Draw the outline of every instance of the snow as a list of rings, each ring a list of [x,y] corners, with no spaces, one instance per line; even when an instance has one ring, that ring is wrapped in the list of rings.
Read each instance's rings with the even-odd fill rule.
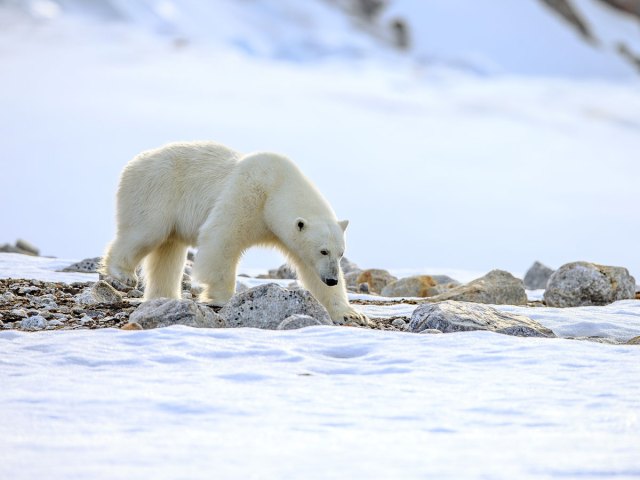
[[[0,463],[3,477],[15,479],[56,478],[128,479],[269,478],[343,479],[362,478],[636,478],[640,473],[639,441],[640,349],[632,346],[611,346],[579,341],[519,338],[480,332],[440,335],[419,335],[318,326],[293,332],[247,330],[204,330],[174,327],[149,331],[127,332],[113,330],[35,333],[1,332],[0,404],[2,408]]]
[[[312,327],[294,331],[269,331],[253,329],[196,329],[179,326],[146,331],[98,330],[52,331],[32,333],[0,329],[0,439],[0,477],[18,480],[88,478],[99,479],[252,478],[306,479],[469,478],[636,478],[640,473],[640,420],[640,347],[561,339],[520,338],[486,332],[427,335],[337,327]],[[623,341],[640,333],[640,301],[621,301],[607,306],[559,309],[499,306],[495,308],[529,315],[562,336],[603,335]],[[55,271],[75,261],[0,253],[0,278],[34,278],[49,281],[95,280],[95,274],[70,274]],[[370,316],[409,316],[416,305],[366,305],[361,307]],[[250,285],[268,281],[238,277]],[[373,299],[381,297],[351,295],[351,299]]]

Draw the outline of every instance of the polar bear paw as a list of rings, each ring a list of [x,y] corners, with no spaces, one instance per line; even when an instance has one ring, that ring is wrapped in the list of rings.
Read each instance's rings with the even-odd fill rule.
[[[350,307],[347,311],[342,312],[333,319],[334,323],[338,325],[346,325],[348,326],[353,324],[364,327],[373,327],[374,325],[372,321],[365,315]]]

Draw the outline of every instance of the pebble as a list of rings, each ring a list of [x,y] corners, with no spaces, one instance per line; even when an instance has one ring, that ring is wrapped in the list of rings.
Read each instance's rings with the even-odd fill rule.
[[[23,309],[21,308],[19,309],[12,309],[10,313],[14,316],[20,318],[27,318],[28,316],[27,312]]]
[[[21,328],[25,330],[39,330],[43,329],[47,326],[47,322],[45,318],[40,315],[35,315],[22,320],[20,323]]]
[[[404,330],[406,327],[406,321],[400,318],[397,318],[393,320],[391,324],[395,327]]]

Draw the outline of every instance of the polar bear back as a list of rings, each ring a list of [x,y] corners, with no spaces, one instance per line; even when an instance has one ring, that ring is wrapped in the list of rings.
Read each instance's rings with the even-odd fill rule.
[[[171,233],[191,244],[195,243],[200,226],[204,222],[224,187],[230,174],[234,171],[240,159],[240,154],[218,143],[205,141],[172,143],[159,148],[143,152],[130,161],[122,172],[117,198],[120,225],[127,226],[142,223],[164,226],[167,235]]]

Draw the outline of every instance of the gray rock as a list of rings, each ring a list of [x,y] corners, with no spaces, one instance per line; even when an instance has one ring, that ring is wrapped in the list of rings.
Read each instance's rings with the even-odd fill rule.
[[[414,312],[408,327],[409,331],[418,333],[427,329],[435,329],[445,333],[461,331],[486,330],[509,335],[522,336],[551,337],[555,336],[551,330],[525,316],[501,312],[487,305],[466,302],[446,301],[441,303],[431,304],[424,304],[418,307]]]
[[[230,300],[219,312],[228,327],[247,327],[267,329],[277,329],[282,321],[295,314],[309,315],[324,324],[332,324],[329,314],[323,306],[307,291],[303,289],[295,290],[287,290],[274,283],[269,283],[252,288],[244,292],[234,295]]]
[[[145,329],[160,328],[175,325],[184,325],[199,328],[224,328],[225,324],[222,318],[210,308],[205,305],[199,304],[191,300],[183,300],[162,298],[158,298],[140,304],[131,314],[129,318],[129,323],[138,323]]]
[[[133,289],[129,291],[126,296],[130,298],[142,298],[144,295],[145,294],[141,291],[137,289]]]
[[[635,298],[635,280],[624,267],[605,266],[587,262],[573,262],[561,266],[549,279],[544,295],[544,299],[547,306],[556,307],[570,307],[594,305],[605,305],[619,300]]]
[[[312,317],[308,315],[300,314],[295,314],[290,316],[285,319],[278,325],[277,330],[283,330],[298,329],[307,327],[311,326],[328,325],[333,325],[332,322],[325,323]]]
[[[396,318],[391,322],[392,326],[393,326],[400,329],[405,329],[407,324],[406,324],[405,320],[404,320],[400,318]]]
[[[427,328],[417,333],[422,334],[440,334],[444,333],[442,331],[437,329],[433,329]]]
[[[545,289],[548,281],[554,271],[554,270],[537,261],[535,261],[525,274],[524,281],[525,288],[532,290],[539,289]]]
[[[75,296],[75,302],[81,305],[91,305],[104,303],[107,304],[113,304],[122,302],[122,294],[115,290],[110,284],[103,280],[99,280],[90,287],[85,289],[82,293]]]
[[[437,302],[449,300],[488,304],[526,305],[527,301],[527,297],[522,280],[516,278],[508,272],[500,270],[493,270],[486,275],[467,284],[452,288],[446,292],[429,298],[429,301]]]
[[[349,287],[353,288],[357,288],[359,284],[357,280],[358,280],[359,275],[363,272],[360,270],[356,270],[346,273],[344,273],[345,284]]]
[[[47,326],[51,327],[55,327],[63,325],[63,322],[57,319],[52,319],[54,320],[50,320],[47,322]]]
[[[460,285],[460,282],[446,275],[430,275],[432,279],[436,281],[438,285],[449,285],[456,286]]]
[[[41,330],[47,327],[47,320],[43,316],[39,315],[34,315],[22,320],[20,323],[21,328],[24,330],[30,330],[32,331]]]
[[[17,299],[16,295],[11,292],[8,291],[1,294],[0,295],[0,305],[12,304]]]
[[[101,261],[101,257],[94,257],[92,258],[88,258],[76,263],[70,265],[61,270],[64,272],[97,273]]]
[[[288,264],[284,264],[276,269],[272,269],[268,271],[268,278],[275,279],[296,279],[297,277],[296,273],[292,267]]]
[[[13,309],[9,312],[12,317],[15,318],[27,318],[28,316],[26,310],[22,308],[17,308],[19,309]]]
[[[341,257],[343,258],[340,261],[341,271],[342,269],[343,274],[347,274],[356,271],[361,271],[361,269],[354,263],[349,260],[345,257]]]

